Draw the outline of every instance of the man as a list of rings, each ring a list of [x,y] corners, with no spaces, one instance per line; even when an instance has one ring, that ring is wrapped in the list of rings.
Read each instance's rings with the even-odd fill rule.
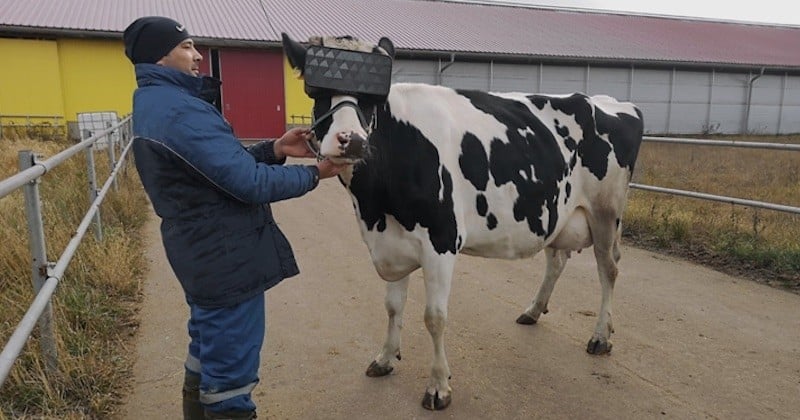
[[[135,66],[138,87],[133,96],[133,150],[140,178],[157,214],[162,218],[161,233],[168,260],[185,293],[190,312],[188,327],[190,341],[186,363],[183,397],[184,419],[255,419],[255,407],[250,393],[258,381],[259,354],[265,333],[265,291],[298,272],[290,245],[273,220],[269,203],[302,195],[315,188],[319,179],[337,175],[342,168],[325,159],[315,165],[282,165],[287,157],[314,157],[307,147],[308,130],[294,129],[287,132],[278,140],[244,148],[234,136],[231,128],[210,101],[217,97],[218,81],[200,76],[198,63],[202,60],[185,26],[166,17],[142,17],[130,24],[123,34],[126,55]]]

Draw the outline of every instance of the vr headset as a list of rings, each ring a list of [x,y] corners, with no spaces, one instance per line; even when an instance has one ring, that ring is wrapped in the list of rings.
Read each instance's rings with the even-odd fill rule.
[[[305,83],[305,92],[313,99],[324,96],[330,96],[332,92],[356,95],[369,95],[380,101],[384,101],[389,92],[392,70],[392,58],[382,54],[339,49],[315,45],[310,45],[307,49],[303,76]]]

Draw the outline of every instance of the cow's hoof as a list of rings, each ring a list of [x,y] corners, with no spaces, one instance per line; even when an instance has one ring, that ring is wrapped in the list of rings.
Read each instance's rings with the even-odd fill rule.
[[[602,355],[611,353],[612,345],[611,341],[592,338],[588,343],[586,351],[591,354],[596,355]]]
[[[449,406],[451,402],[451,395],[448,395],[443,398],[439,396],[438,391],[432,394],[427,391],[422,401],[422,406],[429,410],[442,410]]]
[[[366,371],[366,375],[369,377],[379,377],[387,375],[393,371],[393,367],[390,365],[383,366],[379,365],[375,360],[370,365]]]
[[[526,313],[521,314],[516,320],[516,323],[524,325],[532,325],[537,323],[537,320],[532,317]]]

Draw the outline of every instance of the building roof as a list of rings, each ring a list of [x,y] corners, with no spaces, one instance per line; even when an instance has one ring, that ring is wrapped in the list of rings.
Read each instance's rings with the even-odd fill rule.
[[[312,35],[348,35],[375,42],[382,36],[391,38],[401,55],[453,54],[468,56],[488,56],[520,60],[577,60],[642,63],[682,63],[688,65],[705,65],[800,70],[800,26],[773,25],[715,21],[524,6],[414,0],[154,0],[0,0],[0,33],[15,33],[117,37],[135,17],[150,15],[169,16],[185,24],[196,39],[226,43],[249,43],[277,45],[282,31],[301,41]]]

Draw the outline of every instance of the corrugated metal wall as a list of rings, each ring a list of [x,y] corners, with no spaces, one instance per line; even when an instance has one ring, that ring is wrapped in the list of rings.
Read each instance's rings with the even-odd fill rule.
[[[122,52],[121,43],[104,41],[65,39],[53,41],[0,38],[0,56],[3,60],[0,69],[0,115],[31,115],[54,116],[70,122],[77,121],[77,114],[83,112],[110,111],[123,115],[131,112],[131,95],[135,87],[135,78],[132,66]]]
[[[133,67],[125,56],[121,42],[110,42],[103,40],[58,39],[59,66],[48,71],[60,71],[63,93],[65,118],[69,121],[76,121],[78,113],[91,112],[114,112],[121,116],[132,112],[132,93],[136,87],[136,82]]]
[[[512,91],[563,94],[577,91],[592,94],[604,94],[636,103],[644,113],[646,134],[687,134],[718,133],[787,134],[800,133],[800,77],[786,74],[766,74],[759,77],[757,73],[739,72],[696,71],[626,67],[571,66],[539,64],[527,65],[449,61],[396,60],[393,75],[394,82],[417,82],[439,84],[454,88],[488,90],[502,92]],[[749,87],[753,78],[751,95]]]
[[[64,102],[62,94],[62,83],[60,74],[57,43],[53,41],[14,39],[0,38],[0,96],[0,115],[35,115],[64,117]],[[4,122],[16,122],[5,118]]]

